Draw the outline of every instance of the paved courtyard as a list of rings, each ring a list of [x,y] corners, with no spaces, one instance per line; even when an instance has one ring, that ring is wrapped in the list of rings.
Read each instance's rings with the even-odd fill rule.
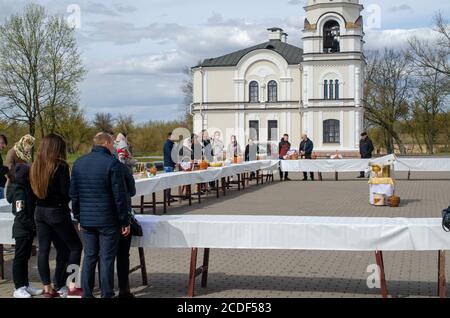
[[[201,206],[194,201],[192,207],[176,203],[167,211],[171,214],[249,214],[366,217],[440,217],[441,210],[450,204],[450,174],[425,174],[415,173],[408,182],[405,175],[400,174],[396,189],[403,202],[398,209],[371,207],[368,203],[368,189],[367,180],[354,180],[355,174],[343,174],[338,182],[333,181],[334,175],[325,174],[323,182],[300,182],[300,174],[292,174],[293,182],[281,182],[277,181],[260,186],[252,186],[244,191],[230,190],[226,196],[216,200],[215,195],[204,198]],[[379,290],[367,288],[367,267],[375,262],[374,253],[289,251],[211,250],[208,289],[201,289],[199,279],[196,288],[197,297],[375,297],[379,297]],[[437,253],[427,252],[390,252],[384,254],[388,290],[391,297],[437,297]],[[140,273],[131,274],[132,291],[139,297],[186,297],[190,250],[145,250],[150,286],[140,287]],[[0,281],[0,297],[11,297],[13,288],[10,271],[12,254],[6,256],[6,281]],[[39,285],[35,256],[31,261],[31,280]],[[138,264],[137,250],[132,250],[132,266]]]

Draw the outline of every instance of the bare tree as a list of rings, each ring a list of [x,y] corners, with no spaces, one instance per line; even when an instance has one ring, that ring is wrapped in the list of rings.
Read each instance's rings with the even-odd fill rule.
[[[394,144],[397,144],[402,154],[406,154],[406,149],[403,143],[398,128],[399,121],[406,119],[408,113],[411,88],[411,71],[409,63],[405,57],[404,53],[386,49],[382,55],[376,52],[369,56],[366,77],[365,97],[366,103],[366,119],[373,126],[381,128],[383,132],[388,153],[394,153]]]
[[[68,26],[62,17],[50,17],[42,6],[34,4],[29,4],[22,15],[12,15],[0,28],[0,112],[7,118],[28,124],[30,134],[35,135],[37,128],[42,135],[45,135],[44,118],[48,112],[51,119],[49,130],[54,131],[56,123],[56,108],[68,103],[72,105],[76,103],[78,98],[77,85],[85,73],[76,45],[73,32]]]
[[[134,121],[132,116],[128,115],[119,114],[117,117],[116,122],[116,128],[117,132],[119,132],[127,134],[127,135],[131,133],[134,129]]]
[[[414,95],[414,104],[412,110],[412,117],[417,129],[417,133],[421,135],[424,144],[426,145],[428,154],[434,154],[434,146],[442,129],[442,124],[441,115],[445,110],[446,102],[448,102],[448,97],[450,93],[450,83],[449,78],[433,68],[425,69],[421,68],[420,71],[418,81],[418,85]]]
[[[410,51],[410,55],[415,65],[421,68],[425,68],[432,69],[447,76],[450,76],[450,66],[449,62],[450,58],[450,23],[443,17],[442,13],[438,13],[435,18],[435,26],[434,31],[437,38],[430,40],[425,40],[414,37],[409,41]]]
[[[98,132],[113,132],[114,124],[115,120],[112,114],[110,113],[96,113],[95,116],[93,123],[94,126]]]

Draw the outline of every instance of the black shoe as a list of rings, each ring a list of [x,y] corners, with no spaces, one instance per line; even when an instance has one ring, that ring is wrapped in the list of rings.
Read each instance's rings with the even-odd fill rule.
[[[309,181],[307,180],[309,179],[306,178],[302,179],[302,181]]]
[[[293,181],[291,179],[287,177],[286,179],[285,177],[285,181]]]
[[[361,176],[361,175],[356,178],[360,179],[365,178],[365,176]]]

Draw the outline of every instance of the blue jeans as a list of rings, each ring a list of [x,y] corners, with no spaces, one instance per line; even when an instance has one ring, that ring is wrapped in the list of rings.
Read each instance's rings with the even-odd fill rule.
[[[169,173],[174,172],[174,168],[172,167],[164,167],[164,169],[165,173]]]
[[[84,298],[93,298],[93,291],[95,283],[95,272],[97,263],[99,260],[99,265],[101,289],[101,298],[110,298],[114,297],[114,263],[117,253],[120,236],[120,231],[119,227],[89,227],[82,229],[82,234],[84,246],[84,258],[81,278],[81,282]]]
[[[0,187],[0,199],[4,199],[5,198],[4,193],[4,188],[2,187]]]

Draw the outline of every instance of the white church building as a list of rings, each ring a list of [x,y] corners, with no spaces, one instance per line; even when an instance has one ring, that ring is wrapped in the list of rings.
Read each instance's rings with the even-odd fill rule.
[[[201,64],[192,68],[194,89],[192,109],[194,132],[198,133],[206,128],[212,135],[215,131],[221,131],[226,145],[234,134],[242,148],[250,137],[262,143],[269,142],[277,143],[285,133],[289,134],[293,147],[298,149],[300,142],[300,135],[305,132],[313,142],[317,153],[330,153],[338,150],[343,153],[359,153],[359,137],[363,127],[363,81],[366,61],[363,52],[364,38],[362,13],[363,7],[358,0],[310,0],[305,8],[306,14],[303,33],[303,49],[287,43],[287,36],[281,28],[270,28],[267,42],[219,57],[204,60]]]

